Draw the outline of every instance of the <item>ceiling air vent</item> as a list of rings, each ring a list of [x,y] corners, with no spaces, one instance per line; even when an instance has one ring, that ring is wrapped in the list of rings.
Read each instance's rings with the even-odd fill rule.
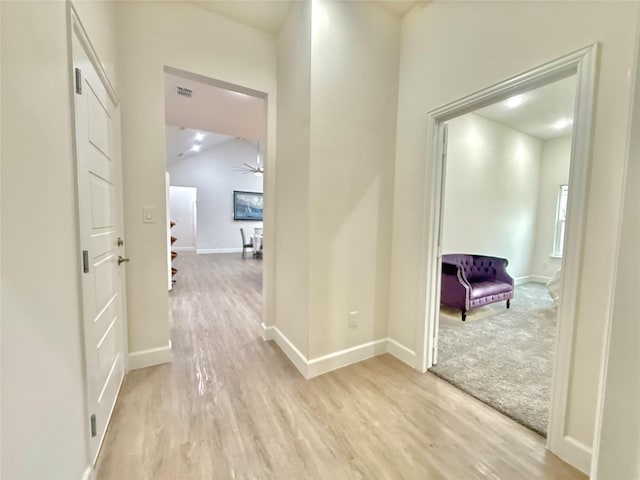
[[[177,89],[177,94],[183,96],[187,97],[191,97],[192,95],[192,90],[190,89],[178,86]]]

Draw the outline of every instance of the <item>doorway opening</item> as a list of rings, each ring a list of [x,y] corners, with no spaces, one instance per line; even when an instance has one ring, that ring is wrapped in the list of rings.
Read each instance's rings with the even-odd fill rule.
[[[238,305],[247,315],[248,328],[254,327],[258,333],[263,315],[263,180],[266,166],[267,94],[165,66],[165,112],[168,287],[170,291],[170,312],[172,341],[181,336],[207,336],[212,329],[228,329],[227,320],[218,315],[208,315],[203,305],[223,310],[227,304],[247,302],[246,309]],[[194,311],[202,313],[177,328],[178,324]]]
[[[553,245],[548,247],[546,266],[550,276],[555,275],[554,247],[561,244],[564,248],[560,262],[562,274],[556,282],[558,299],[556,326],[548,330],[556,333],[552,372],[546,446],[552,451],[582,465],[584,453],[565,439],[566,412],[579,270],[583,239],[584,211],[594,97],[597,44],[573,53],[447,105],[429,113],[429,137],[432,141],[427,163],[432,183],[425,222],[428,234],[427,257],[423,266],[425,291],[424,324],[418,344],[418,368],[422,371],[438,366],[441,295],[448,295],[450,284],[445,285],[445,274],[449,279],[460,280],[464,292],[471,290],[471,285],[457,274],[464,263],[476,280],[489,282],[458,306],[458,322],[470,331],[483,319],[471,319],[476,312],[472,307],[497,304],[506,311],[508,299],[514,311],[516,299],[527,297],[517,291],[531,282],[534,288],[547,288],[530,280],[544,280],[522,270],[514,272],[519,281],[513,281],[515,293],[506,288],[495,290],[492,282],[505,281],[506,262],[500,260],[508,255],[522,257],[523,248],[514,253],[501,253],[484,245],[469,245],[455,242],[482,238],[478,233],[479,226],[505,214],[513,205],[506,201],[500,202],[469,223],[450,226],[445,225],[447,186],[448,179],[465,176],[472,180],[479,180],[478,171],[482,171],[482,156],[491,157],[491,152],[482,150],[478,144],[473,155],[466,155],[465,161],[479,163],[455,175],[448,171],[448,124],[455,129],[488,120],[476,114],[490,115],[490,110],[510,106],[526,105],[526,96],[545,87],[553,89],[555,84],[575,78],[575,89],[572,132],[569,150],[570,169],[567,181],[554,187],[554,216],[551,228],[554,233]],[[444,241],[446,229],[450,229],[449,238],[453,238],[451,249],[463,249],[459,254],[485,253],[477,259],[472,256],[446,257]],[[524,163],[527,150],[515,141],[511,146],[513,163]],[[512,183],[526,185],[531,178],[524,168],[513,173]],[[535,230],[539,207],[538,197],[533,204],[536,214],[528,214],[530,229]],[[483,199],[498,199],[506,193],[494,185]],[[470,128],[466,141],[471,144],[481,141],[477,129]],[[458,197],[474,207],[483,202],[467,193]],[[505,224],[512,229],[528,222],[519,217]],[[514,231],[507,229],[494,236],[519,238]],[[553,122],[559,128],[570,119],[557,119]],[[508,183],[506,192],[521,193]],[[541,186],[527,189],[540,195]],[[450,200],[448,209],[455,212],[455,202]],[[503,332],[499,327],[494,334],[500,336]],[[481,359],[490,360],[490,351]],[[465,116],[474,112],[476,118]],[[489,310],[488,319],[495,315]],[[467,318],[462,322],[463,310]],[[505,172],[494,172],[495,177]]]
[[[575,109],[576,75],[562,79],[446,121],[447,145],[445,154],[442,204],[441,257],[442,269],[440,306],[437,327],[438,344],[432,372],[540,434],[546,436],[549,413],[557,312],[568,193],[573,117]]]

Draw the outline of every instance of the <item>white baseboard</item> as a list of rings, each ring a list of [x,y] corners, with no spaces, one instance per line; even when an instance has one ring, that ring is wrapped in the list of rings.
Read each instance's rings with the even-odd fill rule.
[[[411,367],[415,369],[416,363],[416,353],[412,350],[393,339],[388,337],[387,342],[387,352],[399,360]]]
[[[546,284],[552,277],[548,277],[536,275],[526,275],[528,276],[518,277],[514,278],[514,283],[516,286],[528,283],[535,283]]]
[[[416,358],[415,352],[394,340],[387,338],[369,342],[308,360],[295,346],[276,326],[266,326],[263,322],[262,327],[262,338],[266,341],[273,339],[306,380],[329,372],[385,353],[389,353],[414,369]]]
[[[171,249],[172,251],[179,252],[196,252],[196,248],[194,247],[180,247],[172,246]]]
[[[387,352],[387,339],[381,339],[356,346],[312,359],[307,362],[308,374],[307,378],[312,378],[346,366],[360,362]]]
[[[557,444],[557,449],[553,453],[565,461],[587,475],[589,475],[590,471],[592,455],[592,449],[572,437],[564,436]]]
[[[242,253],[242,248],[220,248],[216,249],[197,249],[196,252],[198,254],[210,254],[231,253]]]
[[[308,375],[308,360],[282,332],[276,326],[266,326],[263,322],[262,327],[262,336],[264,340],[273,340],[280,348],[299,371],[306,379],[310,378]]]
[[[271,326],[267,327],[264,323],[261,323],[262,330],[261,333],[262,339],[266,341],[274,339],[276,327]]]
[[[167,346],[128,353],[128,370],[133,370],[162,364],[171,362],[171,340]]]
[[[92,466],[88,466],[84,471],[82,475],[81,480],[94,480],[95,476],[95,471],[93,467]]]

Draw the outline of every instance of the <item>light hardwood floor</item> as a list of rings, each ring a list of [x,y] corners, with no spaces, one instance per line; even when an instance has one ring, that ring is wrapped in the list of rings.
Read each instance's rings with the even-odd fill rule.
[[[545,450],[542,438],[431,374],[420,374],[388,354],[306,381],[274,343],[261,341],[259,326],[261,315],[261,261],[234,254],[210,255],[181,254],[176,261],[179,270],[178,281],[169,299],[172,319],[173,363],[134,371],[127,375],[97,467],[98,480],[181,479],[580,479],[587,478]]]

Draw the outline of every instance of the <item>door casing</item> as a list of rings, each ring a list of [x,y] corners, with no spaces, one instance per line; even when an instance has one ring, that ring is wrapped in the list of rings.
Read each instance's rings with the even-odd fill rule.
[[[551,397],[551,411],[548,429],[547,448],[582,471],[588,473],[591,459],[591,448],[566,435],[566,422],[576,309],[584,231],[587,182],[590,160],[593,116],[599,43],[586,47],[429,112],[427,116],[428,145],[426,162],[427,176],[430,180],[430,189],[426,190],[424,201],[427,206],[423,220],[423,228],[427,233],[427,244],[421,272],[420,287],[423,293],[421,324],[418,330],[418,337],[415,368],[422,372],[434,365],[440,294],[440,256],[443,203],[445,140],[445,122],[478,109],[575,74],[577,85],[569,180],[570,186],[565,252],[562,262],[561,300],[558,311],[558,325]]]

